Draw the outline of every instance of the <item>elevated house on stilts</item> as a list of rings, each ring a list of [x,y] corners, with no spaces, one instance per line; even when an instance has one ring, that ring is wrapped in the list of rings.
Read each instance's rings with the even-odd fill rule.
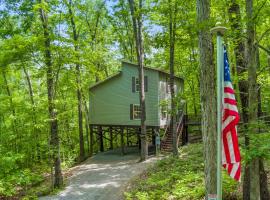
[[[104,143],[110,149],[114,148],[116,142],[122,149],[122,153],[125,154],[125,147],[135,145],[140,145],[140,115],[141,113],[139,99],[139,89],[138,66],[135,64],[127,62],[122,62],[122,70],[104,80],[96,83],[89,88],[90,96],[90,132],[91,150],[93,153],[93,145],[98,145],[100,151],[104,151]],[[169,73],[155,68],[145,67],[145,75],[144,79],[145,83],[146,121],[147,133],[148,137],[149,153],[155,146],[155,137],[161,133],[161,148],[168,151],[172,151],[172,135],[169,128],[170,120],[169,107],[170,109],[170,102]],[[176,119],[178,138],[183,140],[185,137],[184,125],[183,104],[178,110]],[[183,92],[184,81],[181,77],[175,76],[175,86],[176,95]]]

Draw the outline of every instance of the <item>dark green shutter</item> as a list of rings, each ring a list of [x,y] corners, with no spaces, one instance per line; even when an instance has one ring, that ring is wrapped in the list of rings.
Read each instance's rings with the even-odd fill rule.
[[[130,120],[133,120],[133,104],[130,104]]]
[[[132,77],[132,92],[135,92],[135,77]]]
[[[144,89],[146,93],[148,90],[148,77],[146,75],[144,78]]]

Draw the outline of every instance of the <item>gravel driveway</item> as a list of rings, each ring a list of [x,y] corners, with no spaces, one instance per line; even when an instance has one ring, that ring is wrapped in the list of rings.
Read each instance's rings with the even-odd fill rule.
[[[68,180],[68,184],[66,188],[57,195],[53,196],[48,196],[39,198],[42,200],[119,200],[123,198],[123,193],[124,187],[131,178],[141,173],[149,166],[161,158],[153,157],[144,162],[139,162],[139,154],[137,148],[129,148],[126,155],[121,156],[120,149],[118,149],[97,154],[72,170],[72,176]]]

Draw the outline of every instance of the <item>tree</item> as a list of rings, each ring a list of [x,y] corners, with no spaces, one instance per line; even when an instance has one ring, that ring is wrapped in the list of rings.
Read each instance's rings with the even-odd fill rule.
[[[246,0],[246,6],[247,20],[248,18],[247,25],[247,56],[248,80],[249,84],[248,87],[249,117],[249,134],[256,134],[257,130],[256,126],[258,107],[257,96],[258,92],[257,83],[257,72],[256,53],[256,49],[254,45],[255,39],[255,25],[253,19],[254,14],[253,13],[253,0]],[[250,163],[250,173],[252,173],[252,179],[250,179],[250,199],[253,200],[260,199],[260,189],[259,166],[259,158],[253,157]]]
[[[147,159],[148,153],[147,137],[146,133],[145,116],[145,100],[144,79],[144,50],[143,45],[142,24],[142,8],[143,4],[142,0],[139,0],[139,7],[135,4],[134,0],[129,0],[130,9],[133,23],[133,32],[136,43],[136,47],[137,59],[139,66],[138,70],[140,87],[139,98],[140,96],[141,117],[141,131],[140,135],[141,141],[141,160],[143,161]]]
[[[242,28],[240,11],[240,7],[238,3],[234,0],[231,0],[229,6],[228,13],[229,11],[229,18],[231,26],[232,32],[233,30],[232,36],[233,34],[232,40],[234,48],[234,54],[236,61],[236,67],[237,75],[239,78],[238,85],[240,93],[241,107],[241,112],[244,124],[245,130],[247,130],[248,118],[248,83],[244,75],[247,71],[247,65],[245,57],[245,41],[241,33],[242,33]],[[250,170],[249,165],[247,162],[244,169],[245,169],[243,187],[243,199],[249,199],[250,185]],[[249,146],[249,139],[247,131],[245,131],[245,146],[248,150]]]
[[[213,47],[211,35],[209,31],[210,11],[210,0],[197,0],[197,22],[200,28],[199,31],[199,56],[200,74],[201,72],[200,81],[200,87],[201,107],[202,117],[201,121],[202,125],[202,130],[204,149],[205,171],[206,198],[208,200],[208,194],[216,194],[216,140],[217,136],[216,129],[217,131],[216,122],[216,95],[214,95],[216,92],[215,77],[215,71],[213,55]]]
[[[170,82],[171,102],[171,111],[170,130],[172,131],[173,139],[173,154],[174,156],[178,156],[178,139],[176,129],[176,113],[175,108],[176,110],[175,101],[174,81],[174,55],[175,47],[176,27],[176,21],[177,7],[177,3],[174,3],[170,0],[169,0],[168,5],[169,3],[169,33],[170,43],[169,41],[170,47],[170,57],[169,55],[170,61],[169,60],[170,70]]]
[[[47,76],[48,108],[50,123],[51,142],[52,148],[52,158],[54,162],[54,187],[57,188],[61,187],[63,184],[63,178],[61,170],[60,148],[59,144],[58,127],[57,113],[54,100],[55,96],[55,90],[54,92],[55,86],[54,77],[52,65],[51,47],[50,33],[48,21],[48,17],[47,13],[43,8],[44,4],[45,6],[46,1],[40,0],[40,6],[39,10],[40,14],[40,18],[42,25],[43,29],[44,45],[44,56],[46,68]]]
[[[70,22],[72,29],[73,38],[74,44],[74,49],[77,56],[75,57],[77,57],[75,65],[76,65],[76,78],[77,94],[78,106],[77,104],[78,110],[78,116],[79,134],[80,152],[80,156],[79,160],[82,161],[83,161],[85,156],[84,147],[83,127],[83,115],[82,106],[83,108],[82,99],[81,78],[81,74],[80,70],[81,66],[79,62],[78,53],[79,55],[79,48],[78,44],[79,36],[76,26],[75,19],[74,21],[74,16],[72,8],[73,4],[72,0],[69,0],[69,3],[66,3],[68,8],[69,14]]]

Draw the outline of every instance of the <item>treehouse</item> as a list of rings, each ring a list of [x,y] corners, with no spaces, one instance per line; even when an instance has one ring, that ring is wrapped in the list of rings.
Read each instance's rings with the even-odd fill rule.
[[[139,90],[140,88],[138,74],[138,66],[135,64],[127,62],[122,62],[122,70],[104,80],[96,83],[89,88],[90,92],[90,122],[92,147],[95,143],[99,143],[100,151],[104,151],[104,138],[109,144],[110,148],[113,148],[113,140],[120,135],[120,141],[124,154],[124,146],[132,145],[132,141],[135,140],[130,137],[137,137],[137,144],[140,144],[139,140],[141,111],[139,97]],[[155,135],[162,129],[166,130],[162,141],[164,148],[171,149],[172,138],[169,129],[170,118],[169,116],[168,109],[170,106],[170,97],[171,99],[169,84],[169,73],[159,69],[146,67],[144,69],[146,116],[146,124],[149,141],[148,143],[153,144],[155,143]],[[176,94],[182,93],[184,81],[181,77],[175,76],[175,84],[174,86]],[[178,111],[177,126],[179,134],[183,129],[183,112]]]

